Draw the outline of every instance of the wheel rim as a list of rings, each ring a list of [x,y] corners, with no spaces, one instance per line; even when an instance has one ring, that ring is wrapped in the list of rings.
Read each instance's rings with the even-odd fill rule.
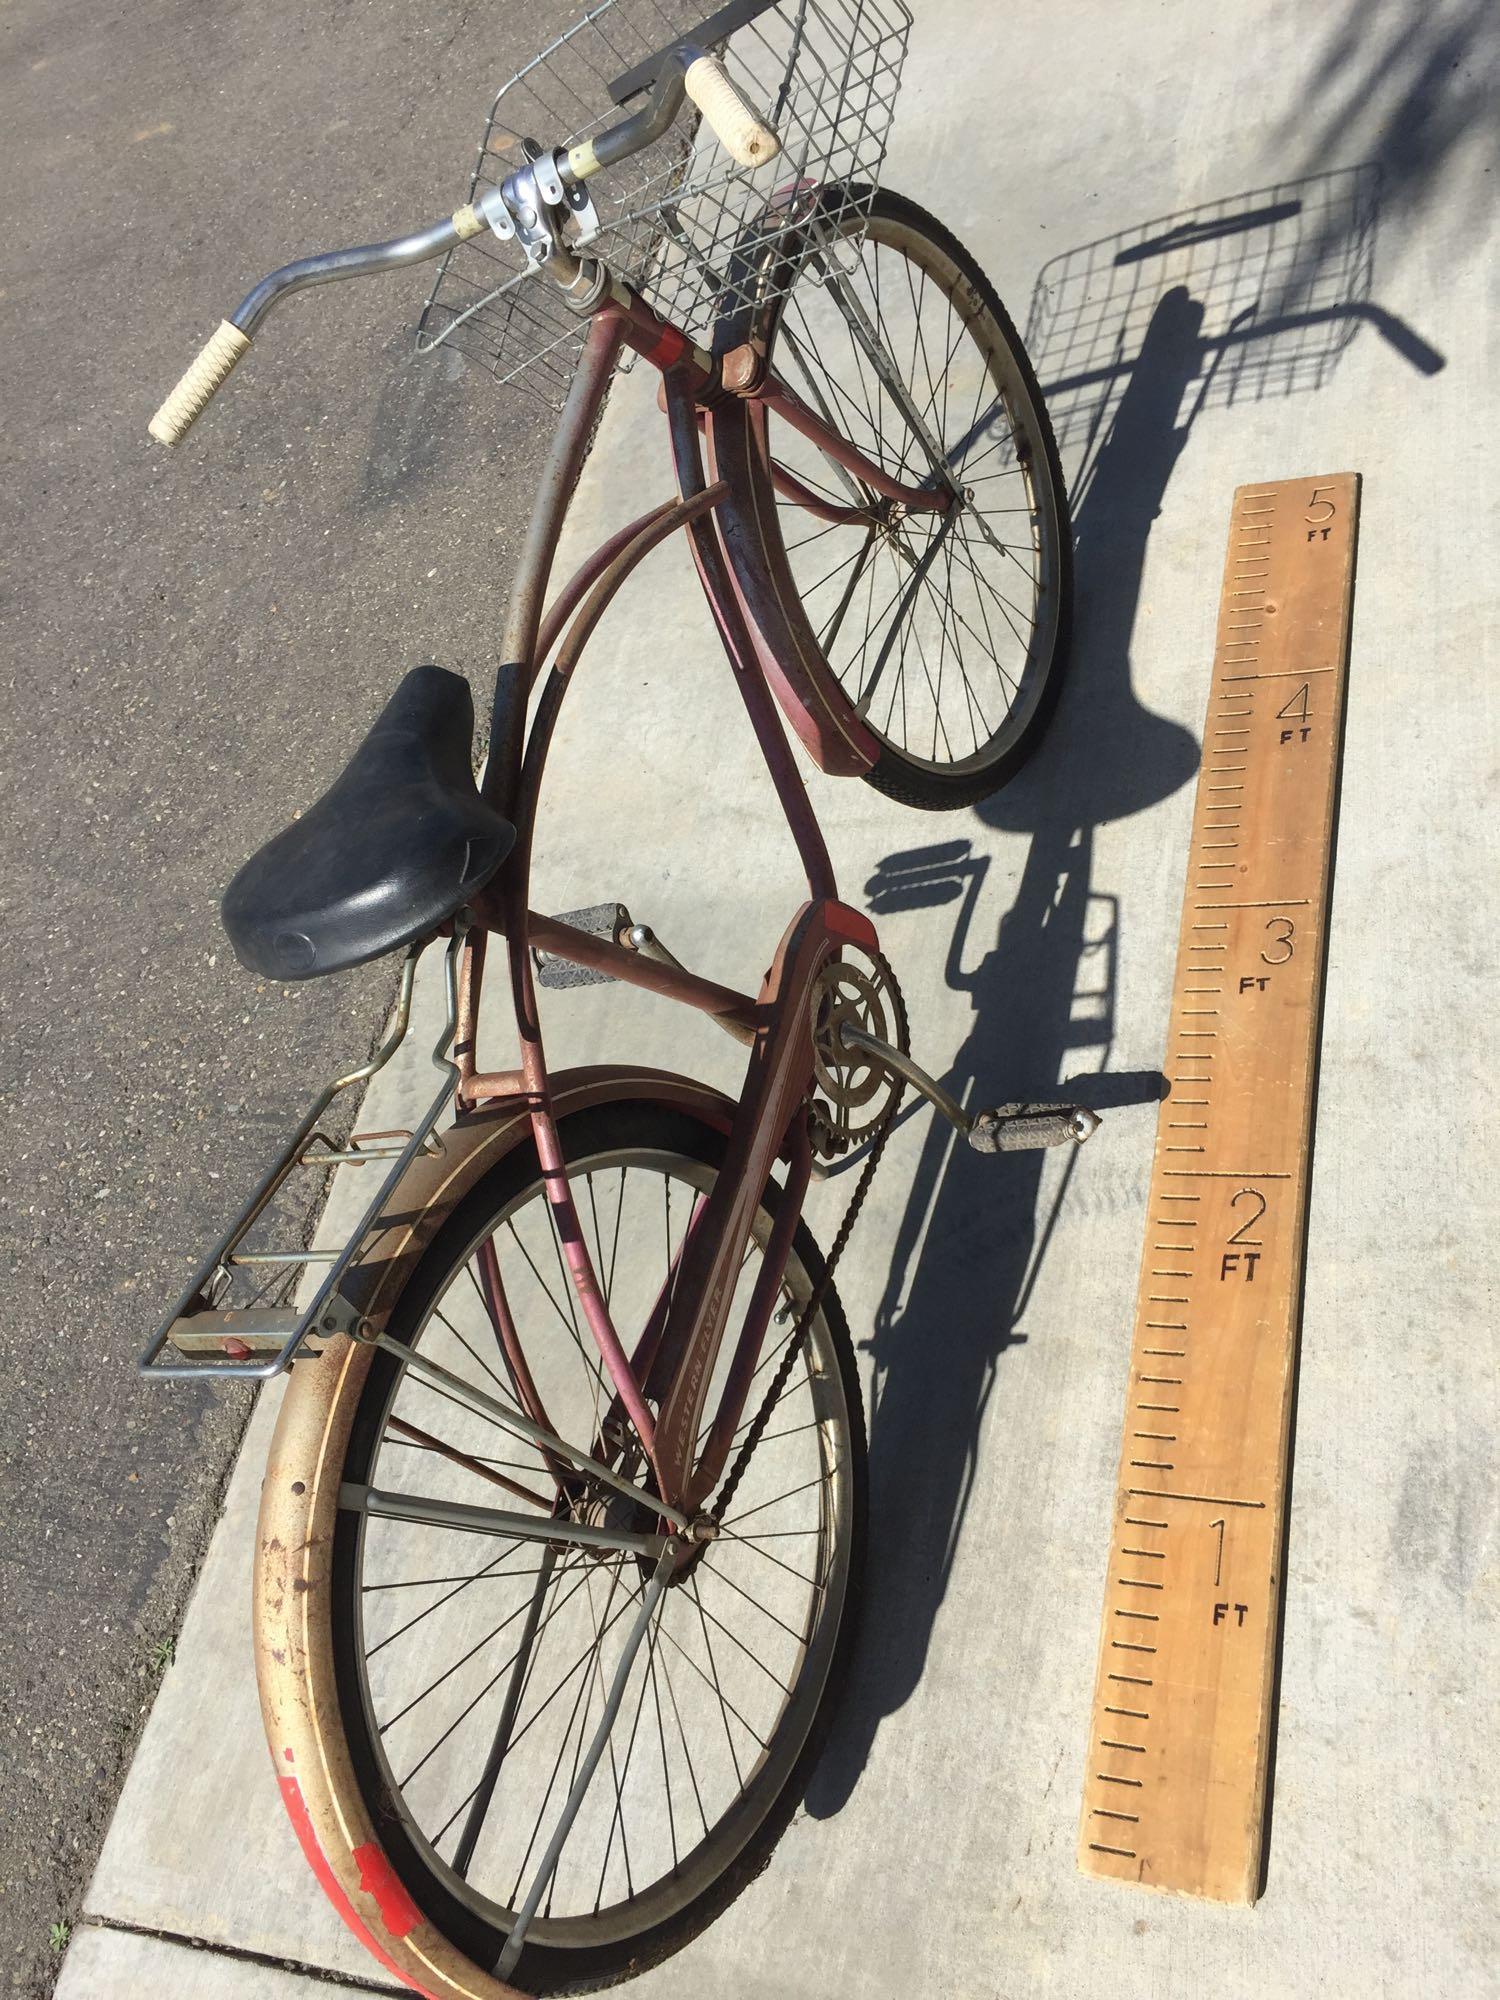
[[[964,445],[961,483],[970,496],[945,515],[915,512],[891,521],[886,505],[773,415],[767,427],[773,460],[831,507],[866,504],[879,523],[833,524],[778,491],[776,516],[787,564],[813,634],[845,693],[880,741],[922,771],[956,774],[977,771],[1001,759],[1023,734],[1041,696],[1055,648],[1060,618],[1060,525],[1038,409],[1004,332],[970,280],[939,244],[876,208],[859,249],[840,242],[833,251],[857,301],[945,455]],[[815,259],[777,310],[770,352],[778,373],[803,399],[822,409],[860,449],[904,483],[918,483],[931,472],[931,455],[876,371]]]
[[[662,1599],[633,1669],[609,1745],[526,1941],[530,1948],[582,1949],[636,1937],[679,1914],[729,1868],[778,1800],[810,1730],[830,1668],[849,1574],[852,1508],[847,1407],[831,1336],[821,1314],[715,1544]],[[351,1624],[365,1745],[407,1843],[468,1914],[507,1933],[593,1728],[645,1582],[637,1558],[566,1550],[543,1583],[543,1545],[355,1516]],[[513,1394],[482,1299],[475,1252],[492,1239],[528,1364],[558,1433],[587,1451],[608,1397],[580,1315],[575,1328],[552,1222],[534,1182],[486,1225],[439,1285],[412,1342],[490,1393]],[[639,1149],[594,1155],[572,1168],[584,1228],[629,1346],[713,1171],[695,1158]],[[391,1425],[394,1417],[537,1492],[548,1482],[544,1457],[391,1366],[357,1477],[387,1489],[510,1507],[511,1499]],[[509,1696],[516,1700],[498,1780],[475,1836],[472,1805]],[[744,1416],[754,1415],[791,1329],[774,1324]],[[762,1212],[736,1303],[747,1298],[770,1219]],[[806,1299],[807,1276],[793,1259],[782,1300]],[[514,1657],[534,1620],[535,1638],[519,1670]]]

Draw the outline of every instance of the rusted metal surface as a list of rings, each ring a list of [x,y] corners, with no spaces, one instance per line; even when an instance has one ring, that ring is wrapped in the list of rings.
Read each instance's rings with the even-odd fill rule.
[[[478,1477],[501,1488],[512,1495],[544,1511],[551,1509],[552,1500],[486,1465],[480,1460],[400,1417],[390,1416],[388,1426],[393,1432],[463,1468]]]
[[[760,1020],[757,1002],[750,996],[680,968],[667,965],[642,953],[592,935],[535,912],[528,913],[528,932],[530,944],[634,986],[691,1006],[740,1031],[746,1037],[752,1036]]]
[[[752,340],[744,342],[722,355],[720,361],[720,379],[724,390],[737,395],[751,393],[759,387],[766,373],[767,359],[764,344]]]
[[[564,520],[625,335],[619,313],[600,312],[593,320],[538,488],[509,601],[492,712],[490,754],[481,785],[482,796],[513,820],[523,750],[526,702],[533,675],[543,602]]]
[[[466,1086],[474,1076],[477,1056],[478,1010],[486,947],[486,936],[482,927],[477,925],[466,936],[458,974],[455,1032],[452,1056],[459,1073],[458,1095],[462,1099]]]
[[[520,1101],[523,1107],[527,1098],[527,1089],[524,1076],[518,1069],[494,1072],[473,1072],[464,1082],[459,1091],[460,1102],[467,1108],[508,1099]]]
[[[881,745],[856,711],[818,647],[781,548],[762,405],[747,400],[729,399],[708,412],[706,431],[709,471],[727,481],[731,492],[717,516],[719,536],[728,561],[730,595],[751,632],[755,665],[770,685],[797,736],[821,770],[833,775],[860,775],[874,767]]]
[[[670,1499],[685,1495],[701,1425],[703,1406],[733,1299],[736,1278],[772,1166],[812,1080],[812,1046],[807,1024],[810,995],[821,968],[838,948],[846,916],[859,917],[834,903],[820,900],[803,907],[783,938],[761,994],[768,1019],[753,1053],[718,1180],[709,1198],[701,1227],[685,1256],[670,1306],[663,1350],[674,1362],[657,1426],[661,1489]]]
[[[811,896],[833,898],[837,893],[833,869],[820,827],[761,674],[756,671],[758,649],[745,618],[725,556],[722,529],[716,520],[695,522],[689,532],[694,559],[707,600],[713,612],[745,706],[804,869]],[[705,477],[698,429],[684,383],[668,378],[669,421],[679,488],[687,495],[703,490]]]
[[[779,418],[883,497],[900,503],[912,512],[945,512],[951,504],[952,496],[949,488],[914,485],[894,478],[808,408],[791,389],[772,374],[752,393],[754,401],[777,414]]]
[[[772,461],[770,471],[772,484],[777,494],[792,501],[812,517],[837,525],[856,525],[862,522],[872,527],[877,525],[880,517],[870,508],[840,505],[826,500],[799,478],[777,462]]]
[[[621,553],[652,523],[677,503],[669,499],[624,526],[597,548],[572,576],[549,607],[540,625],[532,667],[532,681],[550,656],[561,634],[586,594]]]
[[[707,1439],[700,1447],[688,1490],[689,1512],[705,1504],[714,1491],[739,1428],[748,1394],[759,1363],[767,1329],[776,1306],[811,1173],[812,1147],[805,1121],[794,1121],[790,1129],[791,1159],[775,1217]]]

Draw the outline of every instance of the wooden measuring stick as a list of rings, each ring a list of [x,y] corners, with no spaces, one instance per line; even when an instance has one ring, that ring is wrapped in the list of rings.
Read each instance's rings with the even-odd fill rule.
[[[1085,1779],[1078,1862],[1088,1873],[1240,1904],[1257,1898],[1281,1587],[1290,1413],[1295,1371],[1328,898],[1350,624],[1359,480],[1350,473],[1238,488],[1234,500],[1165,1060],[1171,1088],[1158,1120]]]

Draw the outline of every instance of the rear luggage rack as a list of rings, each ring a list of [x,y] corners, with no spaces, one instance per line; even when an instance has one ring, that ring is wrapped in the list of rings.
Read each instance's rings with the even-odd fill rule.
[[[166,1379],[205,1376],[261,1380],[283,1372],[300,1351],[316,1352],[328,1336],[355,1330],[358,1315],[339,1291],[399,1182],[419,1155],[442,1150],[434,1129],[458,1087],[459,1070],[450,1057],[457,1023],[458,959],[467,925],[459,918],[444,955],[446,1020],[430,1060],[444,1075],[443,1085],[413,1130],[356,1133],[343,1141],[323,1127],[329,1109],[345,1090],[382,1070],[409,1036],[415,975],[422,946],[413,946],[405,959],[392,1024],[369,1062],[337,1078],[324,1089],[154,1335],[138,1366],[142,1374]],[[258,1222],[284,1234],[295,1224],[276,1212],[277,1199],[298,1167],[325,1173],[334,1166],[388,1163],[387,1170],[342,1247],[292,1248],[260,1243],[246,1247]]]

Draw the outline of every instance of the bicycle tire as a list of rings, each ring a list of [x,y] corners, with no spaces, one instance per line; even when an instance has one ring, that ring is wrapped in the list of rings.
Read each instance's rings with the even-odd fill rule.
[[[846,1560],[834,1627],[821,1653],[821,1682],[767,1796],[757,1800],[749,1832],[696,1895],[644,1931],[592,1945],[529,1938],[510,1977],[537,1994],[595,1991],[673,1954],[711,1922],[763,1870],[801,1795],[834,1713],[856,1629],[866,1530],[865,1429],[857,1370],[848,1328],[831,1285],[814,1322],[814,1347],[843,1413],[848,1488]],[[378,1830],[386,1861],[417,1909],[451,1945],[481,1970],[495,1966],[507,1932],[454,1892],[453,1882],[413,1835],[373,1737],[367,1691],[359,1668],[360,1620],[356,1606],[361,1518],[344,1512],[335,1530],[330,1591],[326,1601],[332,1644],[310,1649],[310,1661],[327,1660],[335,1685],[316,1694],[336,1704],[362,1811]],[[496,1216],[517,1212],[540,1186],[540,1169],[529,1142],[503,1158],[465,1198],[411,1272],[392,1310],[388,1328],[401,1341],[419,1338],[435,1303],[472,1243],[492,1229]],[[561,1125],[569,1163],[630,1155],[676,1157],[712,1175],[723,1156],[723,1134],[680,1109],[628,1101],[582,1111]],[[388,1355],[379,1353],[360,1384],[339,1479],[366,1480],[398,1368]],[[792,1254],[798,1292],[822,1278],[822,1259],[805,1225],[798,1223]],[[776,1208],[774,1190],[761,1213],[767,1228]]]
[[[989,542],[974,557],[962,519],[955,532],[965,540],[960,562],[975,567],[976,579],[960,581],[974,616],[954,615],[953,652],[963,683],[962,707],[974,743],[965,755],[917,755],[875,710],[875,696],[895,687],[886,665],[883,687],[867,689],[836,656],[843,620],[828,644],[824,590],[835,583],[853,555],[809,587],[806,567],[793,561],[798,549],[856,532],[828,527],[789,548],[787,526],[804,513],[796,501],[777,497],[770,479],[772,458],[811,484],[808,462],[817,449],[759,410],[749,420],[767,426],[761,448],[746,454],[746,472],[761,488],[745,511],[759,535],[761,560],[774,582],[799,646],[831,705],[859,713],[879,744],[876,762],[863,774],[874,787],[899,802],[926,810],[953,810],[976,804],[1005,785],[1036,750],[1054,709],[1071,650],[1073,578],[1072,539],[1065,482],[1041,392],[1020,336],[983,269],[951,232],[908,198],[882,188],[873,198],[861,254],[866,261],[886,250],[920,267],[936,293],[974,339],[1011,427],[1016,466],[977,476],[974,467],[1007,442],[998,437],[964,462],[972,477],[1021,478],[1026,488],[1037,555],[1034,632],[1003,717],[982,741],[972,718],[987,721],[956,647],[957,623],[966,623],[965,648],[993,645],[995,674],[1004,680],[998,636],[1018,609],[985,571],[995,566],[1005,578],[1011,573]],[[726,320],[715,345],[721,349],[750,337],[762,346],[779,375],[799,394],[816,393],[817,373],[805,366],[810,339],[796,339],[807,386],[777,360],[795,316],[807,331],[803,292],[821,288],[806,263],[771,304]],[[854,443],[890,472],[910,482],[925,469],[908,431],[899,455],[879,424],[884,388],[863,380],[857,397],[834,384],[825,405]],[[949,736],[941,704],[944,654],[937,664],[936,693],[926,660],[923,667],[934,716],[932,751],[961,740],[956,722]],[[942,583],[913,590],[913,603],[931,609]],[[906,710],[905,638],[897,677],[903,716]],[[867,277],[864,283],[878,309],[882,280]],[[855,189],[849,209],[861,211],[867,191]],[[949,609],[954,609],[952,555],[948,555]],[[913,546],[901,556],[911,569],[922,552]],[[921,332],[923,306],[913,301],[914,323]],[[912,516],[934,524],[927,532],[936,534],[939,516]],[[847,205],[841,199],[829,205],[835,216]],[[865,365],[851,332],[850,351]],[[848,501],[835,487],[827,497]],[[902,523],[887,543],[905,535]],[[946,647],[950,630],[940,617]]]

